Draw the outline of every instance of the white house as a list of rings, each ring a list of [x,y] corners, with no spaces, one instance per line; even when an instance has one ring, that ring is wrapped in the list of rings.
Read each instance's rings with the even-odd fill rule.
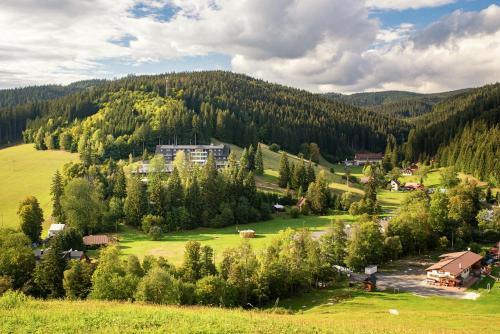
[[[54,236],[64,230],[65,226],[65,224],[51,224],[51,225],[48,232],[48,237],[50,237]]]
[[[391,190],[393,191],[397,191],[395,192],[399,191],[400,187],[401,187],[401,183],[397,180],[393,180],[395,179],[391,180],[390,184],[391,186]]]

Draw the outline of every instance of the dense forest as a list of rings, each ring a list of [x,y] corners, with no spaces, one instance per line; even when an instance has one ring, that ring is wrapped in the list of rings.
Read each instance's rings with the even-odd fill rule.
[[[500,84],[485,86],[446,100],[434,106],[432,112],[415,120],[416,129],[411,129],[405,149],[405,158],[409,161],[419,160],[424,161],[436,157],[444,165],[456,165],[461,170],[472,174],[482,179],[497,184],[500,180],[500,138],[498,128],[500,120]]]
[[[117,122],[111,126],[126,130],[119,133],[103,131],[105,135],[122,136],[131,135],[148,121],[135,117],[137,113],[130,102],[117,102],[115,93],[124,95],[131,94],[147,95],[147,99],[164,98],[177,101],[182,105],[174,120],[167,115],[162,124],[170,129],[161,135],[160,142],[174,141],[188,143],[195,140],[195,134],[201,126],[204,132],[198,142],[214,137],[242,146],[257,142],[275,143],[292,152],[298,152],[302,143],[317,142],[325,156],[333,160],[341,160],[359,150],[383,151],[388,133],[394,134],[402,143],[410,128],[404,122],[388,117],[382,117],[372,112],[363,112],[359,109],[308,92],[269,83],[243,75],[219,71],[148,76],[131,76],[118,80],[103,83],[97,86],[50,101],[36,102],[16,106],[12,112],[2,112],[0,140],[4,143],[19,139],[27,121],[28,133],[25,139],[31,140],[36,133],[47,124],[53,124],[49,134],[45,128],[42,136],[55,135],[78,119],[86,117],[111,104],[119,108],[114,113],[120,116],[108,121]],[[158,133],[152,133],[152,138],[158,139]],[[189,117],[192,125],[187,125]],[[182,129],[182,134],[176,130]]]
[[[389,116],[404,119],[413,118],[433,111],[433,106],[449,98],[468,92],[470,89],[463,89],[461,90],[430,94],[421,94],[412,92],[400,91],[390,91],[367,93],[358,93],[350,95],[346,95],[333,93],[324,94],[329,98],[334,99],[347,104],[359,107]]]

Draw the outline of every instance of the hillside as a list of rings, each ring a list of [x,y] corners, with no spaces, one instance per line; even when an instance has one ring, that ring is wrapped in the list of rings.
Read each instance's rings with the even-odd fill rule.
[[[18,203],[27,196],[32,195],[37,197],[44,212],[46,218],[50,215],[51,211],[50,188],[51,180],[55,170],[61,169],[64,164],[70,161],[77,161],[78,155],[62,151],[38,151],[30,144],[25,144],[2,149],[0,151],[0,178],[1,182],[0,189],[0,222],[3,227],[17,227],[18,223],[17,211]]]
[[[30,332],[71,333],[103,333],[165,333],[169,332],[182,333],[341,333],[463,333],[478,332],[487,334],[496,332],[495,325],[499,320],[500,309],[498,304],[499,290],[492,280],[488,280],[493,286],[489,294],[482,283],[475,290],[483,295],[477,300],[465,300],[437,297],[424,298],[405,293],[395,294],[383,292],[369,293],[350,288],[325,289],[288,301],[281,301],[279,305],[297,312],[293,314],[276,314],[270,311],[244,311],[240,309],[223,309],[219,308],[160,306],[113,302],[87,301],[40,300],[12,301],[8,305],[0,299],[0,332],[13,333]],[[388,310],[397,310],[397,315],[390,314]]]
[[[412,92],[400,91],[389,91],[365,93],[358,93],[347,95],[332,93],[324,94],[328,97],[350,105],[356,106],[382,114],[398,118],[405,119],[417,117],[423,115],[432,111],[433,106],[449,98],[468,92],[469,88],[455,91],[427,94],[421,94]]]
[[[415,119],[416,128],[410,132],[406,146],[405,158],[410,161],[429,159],[435,157],[444,165],[454,165],[463,172],[470,173],[483,180],[496,184],[500,183],[500,148],[498,144],[500,140],[500,84],[496,83],[472,90],[468,92],[446,100],[434,106],[432,112]]]
[[[6,142],[21,138],[21,131],[27,126],[30,130],[23,138],[33,142],[37,134],[41,140],[49,135],[54,137],[56,147],[61,133],[74,120],[82,120],[108,106],[110,111],[99,117],[105,135],[111,134],[116,141],[120,136],[126,142],[137,128],[146,125],[153,130],[146,140],[149,149],[155,143],[175,140],[179,143],[188,143],[194,141],[196,135],[198,142],[209,141],[211,137],[242,146],[259,141],[269,144],[276,143],[291,152],[298,152],[301,144],[314,142],[318,144],[327,158],[331,160],[343,159],[358,150],[381,151],[385,148],[386,136],[390,133],[400,140],[404,139],[409,129],[404,122],[370,112],[361,112],[357,108],[308,92],[254,79],[249,76],[219,71],[209,71],[147,76],[131,76],[118,80],[106,82],[93,88],[42,103],[35,103],[18,106],[18,111],[0,112],[3,118],[0,122],[0,142]],[[161,129],[148,118],[148,110],[138,107],[134,110],[133,105],[145,101],[162,105],[179,102],[177,114],[174,119],[162,118]],[[165,95],[166,85],[169,91]]]

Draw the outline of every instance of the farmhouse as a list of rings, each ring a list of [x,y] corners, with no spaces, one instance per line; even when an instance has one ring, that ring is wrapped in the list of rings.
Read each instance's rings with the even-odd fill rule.
[[[65,226],[65,224],[51,224],[51,225],[48,232],[48,237],[50,237],[54,236],[64,230]]]
[[[426,269],[427,275],[427,280],[428,284],[436,284],[446,286],[462,286],[475,271],[479,269],[480,271],[480,265],[482,258],[481,256],[470,251],[465,251],[461,252],[449,253],[440,256],[441,260]]]
[[[410,176],[415,175],[418,169],[418,166],[414,164],[410,166],[403,169],[402,171],[402,175],[406,176]]]
[[[208,158],[209,154],[212,154],[215,160],[217,167],[221,168],[225,166],[230,152],[230,147],[224,144],[216,145],[212,144],[210,145],[157,145],[156,148],[155,154],[164,156],[166,164],[170,166],[173,162],[178,151],[183,151],[191,162],[196,164],[203,165],[205,164]]]

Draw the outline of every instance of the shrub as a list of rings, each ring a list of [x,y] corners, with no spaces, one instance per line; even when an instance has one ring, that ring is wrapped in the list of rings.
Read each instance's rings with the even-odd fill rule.
[[[289,211],[289,214],[291,218],[298,218],[299,214],[300,214],[300,210],[296,207],[292,207]]]
[[[135,296],[137,300],[158,304],[179,304],[179,294],[177,290],[179,285],[174,281],[176,281],[168,272],[163,269],[158,267],[154,267],[139,282]]]
[[[280,150],[280,146],[278,144],[274,143],[270,145],[269,148],[270,150],[274,152],[278,152]]]
[[[220,306],[232,306],[234,303],[234,295],[232,287],[222,278],[218,276],[208,275],[197,281],[196,286],[196,299],[198,303],[203,305]]]
[[[19,307],[23,305],[28,302],[30,298],[21,292],[17,291],[10,290],[6,292],[0,297],[0,309],[11,309]]]
[[[156,241],[161,239],[162,235],[162,231],[160,227],[158,226],[153,226],[149,229],[149,233],[148,234],[151,239],[151,240]]]
[[[0,276],[0,296],[7,291],[11,289],[12,289],[13,279],[8,276]]]
[[[160,216],[150,215],[150,214],[143,217],[141,222],[142,228],[142,229],[145,233],[149,233],[151,228],[154,226],[159,227],[163,226],[163,218]]]

